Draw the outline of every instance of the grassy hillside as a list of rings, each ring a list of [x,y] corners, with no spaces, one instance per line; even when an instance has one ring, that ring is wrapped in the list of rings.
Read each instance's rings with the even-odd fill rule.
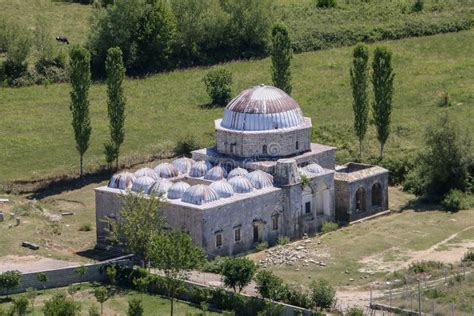
[[[474,115],[474,86],[472,50],[474,46],[474,31],[456,33],[384,43],[394,51],[394,66],[396,74],[392,133],[386,147],[388,155],[404,154],[401,150],[412,150],[420,146],[424,129],[439,113],[448,112],[464,127],[474,134],[472,119]],[[60,174],[77,170],[78,157],[74,147],[69,106],[69,84],[0,89],[0,107],[3,111],[0,120],[0,180],[28,179]],[[162,74],[139,80],[126,80],[125,89],[128,100],[125,142],[123,146],[123,155],[143,156],[156,150],[158,145],[166,141],[174,142],[185,135],[192,134],[204,143],[212,143],[214,135],[213,120],[222,116],[223,110],[202,107],[208,100],[201,79],[208,69],[191,69]],[[293,66],[293,96],[301,106],[305,115],[312,117],[314,128],[313,140],[325,142],[339,146],[339,160],[344,161],[356,151],[356,142],[352,132],[351,94],[348,75],[351,58],[351,47],[295,55]],[[103,144],[108,138],[105,85],[94,84],[90,94],[93,131],[90,148],[85,157],[86,167],[103,162]],[[269,58],[257,61],[228,63],[224,66],[234,73],[234,94],[249,86],[261,83],[271,83]],[[377,145],[372,127],[365,143],[372,153],[376,154]],[[444,93],[449,93],[451,107],[443,108],[438,105]]]

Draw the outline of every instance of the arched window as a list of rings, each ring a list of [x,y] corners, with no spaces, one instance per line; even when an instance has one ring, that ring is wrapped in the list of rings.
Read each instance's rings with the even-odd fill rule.
[[[380,183],[375,183],[372,187],[372,206],[374,207],[378,207],[382,206],[383,197],[382,194],[382,187]]]
[[[356,203],[356,212],[362,212],[366,211],[366,190],[362,187],[360,187],[356,192],[356,197],[355,195]]]

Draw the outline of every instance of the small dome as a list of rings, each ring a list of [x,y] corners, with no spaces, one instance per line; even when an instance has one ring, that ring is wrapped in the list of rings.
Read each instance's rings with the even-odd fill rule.
[[[165,194],[169,191],[168,190],[173,184],[172,182],[166,179],[160,179],[156,181],[155,182],[151,187],[149,191],[149,194],[154,194],[158,195]]]
[[[147,167],[139,169],[134,173],[136,177],[137,178],[145,176],[153,178],[154,180],[158,180],[159,179],[159,175],[152,169]]]
[[[324,172],[324,170],[320,165],[315,163],[312,163],[308,165],[304,168],[309,172],[315,174],[319,174]]]
[[[259,189],[260,189],[273,186],[273,176],[263,171],[259,170],[255,170],[246,175],[246,177],[251,183],[254,188]]]
[[[136,178],[134,174],[129,172],[122,172],[120,173],[114,174],[111,178],[108,184],[109,189],[110,188],[115,188],[123,190],[128,189],[132,187],[133,182]]]
[[[179,172],[177,168],[176,167],[169,163],[160,163],[162,164],[158,164],[154,169],[154,170],[158,175],[159,177],[164,178],[173,178],[178,176],[179,174]]]
[[[231,185],[225,180],[221,180],[219,181],[214,182],[209,186],[215,191],[216,191],[221,198],[225,198],[230,197],[234,195],[234,191],[232,185]]]
[[[196,205],[200,205],[208,203],[215,201],[219,199],[219,195],[212,189],[206,185],[199,184],[190,187],[185,191],[182,197],[182,201],[188,203],[194,204]]]
[[[188,183],[181,181],[175,183],[169,188],[167,196],[168,199],[181,199],[184,193],[190,186]]]
[[[143,177],[137,177],[135,181],[133,183],[131,190],[135,192],[142,192],[148,194],[151,188],[155,182],[156,180],[150,177],[146,176],[141,176]]]
[[[231,179],[232,177],[239,176],[244,176],[248,174],[248,171],[245,169],[238,167],[231,170],[228,175],[228,179]]]
[[[206,161],[198,161],[194,163],[191,168],[189,174],[192,177],[203,177],[211,167],[209,163]]]
[[[209,180],[215,181],[220,180],[226,177],[227,173],[221,166],[215,166],[207,171],[206,176],[205,174],[204,179]]]
[[[247,193],[252,191],[253,187],[251,183],[246,177],[240,176],[235,176],[228,180],[228,182],[233,188],[235,193]]]
[[[295,100],[282,90],[272,86],[260,85],[245,90],[228,103],[224,111],[224,115],[220,125],[224,128],[242,131],[256,131],[282,129],[296,127],[304,124],[304,118],[301,109]]]
[[[195,161],[193,159],[182,157],[183,158],[179,158],[173,161],[172,164],[177,170],[183,174],[187,174],[190,170],[193,163],[194,165]]]

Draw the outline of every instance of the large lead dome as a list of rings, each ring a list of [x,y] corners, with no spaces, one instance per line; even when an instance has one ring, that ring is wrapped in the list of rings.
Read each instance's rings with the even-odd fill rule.
[[[242,131],[261,131],[290,128],[299,126],[304,124],[304,120],[302,112],[297,102],[283,91],[275,87],[263,85],[259,85],[245,90],[232,100],[225,109],[223,118],[221,124],[223,128]]]

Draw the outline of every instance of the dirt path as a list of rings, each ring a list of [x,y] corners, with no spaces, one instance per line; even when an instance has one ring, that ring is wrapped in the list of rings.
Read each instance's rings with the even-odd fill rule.
[[[79,262],[73,262],[42,257],[38,256],[18,256],[8,255],[10,256],[0,257],[0,272],[3,272],[11,270],[17,270],[24,273],[34,272],[69,267],[79,265]]]

